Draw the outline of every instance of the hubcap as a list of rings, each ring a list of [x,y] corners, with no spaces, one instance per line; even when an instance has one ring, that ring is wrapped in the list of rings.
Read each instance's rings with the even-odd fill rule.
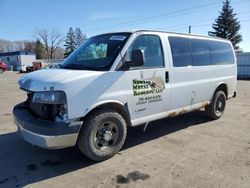
[[[112,122],[106,122],[102,124],[97,128],[95,135],[94,141],[95,147],[99,150],[105,150],[115,145],[117,141],[118,135],[118,128],[116,124]]]
[[[219,101],[218,106],[220,108],[222,108],[222,103],[223,102]]]
[[[112,133],[109,129],[105,129],[104,132],[105,133],[100,136],[104,139],[105,142],[110,142],[108,141],[112,140]]]
[[[218,115],[219,114],[223,112],[225,107],[225,100],[223,96],[221,95],[220,95],[217,100],[216,102],[215,111]]]

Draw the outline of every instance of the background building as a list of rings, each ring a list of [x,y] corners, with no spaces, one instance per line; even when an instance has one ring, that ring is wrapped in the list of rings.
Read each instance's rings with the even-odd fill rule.
[[[238,73],[238,78],[245,79],[249,79],[250,77],[250,52],[246,52],[242,53],[238,53],[237,55],[237,59]]]
[[[35,53],[26,51],[16,51],[14,52],[0,53],[0,58],[3,62],[7,64],[8,68],[9,69],[13,68],[13,70],[18,71],[26,71],[26,69],[28,66],[32,66],[32,61],[33,63],[36,59]]]

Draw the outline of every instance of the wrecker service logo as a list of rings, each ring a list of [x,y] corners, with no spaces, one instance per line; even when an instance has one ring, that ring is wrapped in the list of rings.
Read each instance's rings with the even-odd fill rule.
[[[143,78],[143,74],[141,74],[141,79],[133,79],[133,95],[136,96],[151,94],[157,94],[162,93],[165,88],[165,84],[163,79],[161,77],[157,77],[155,76],[156,72],[154,72],[153,76],[150,78],[145,79]]]

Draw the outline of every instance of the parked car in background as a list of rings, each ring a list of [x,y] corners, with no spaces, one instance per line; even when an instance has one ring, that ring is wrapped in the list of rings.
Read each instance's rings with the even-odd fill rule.
[[[7,66],[4,62],[0,61],[0,74],[1,74],[5,71],[7,70]]]
[[[31,72],[42,69],[51,69],[60,68],[61,64],[59,63],[47,63],[36,61],[37,62],[33,62],[33,66],[27,66],[26,68],[26,72]]]

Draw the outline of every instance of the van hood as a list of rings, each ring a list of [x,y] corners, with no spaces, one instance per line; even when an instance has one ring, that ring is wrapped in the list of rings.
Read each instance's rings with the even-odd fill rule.
[[[25,90],[34,91],[42,91],[59,90],[63,89],[62,86],[66,87],[67,83],[77,80],[80,81],[81,79],[83,85],[87,80],[87,82],[105,73],[106,72],[94,71],[81,70],[63,69],[42,69],[44,70],[39,70],[28,74],[23,76],[18,82],[20,87],[21,88]]]

